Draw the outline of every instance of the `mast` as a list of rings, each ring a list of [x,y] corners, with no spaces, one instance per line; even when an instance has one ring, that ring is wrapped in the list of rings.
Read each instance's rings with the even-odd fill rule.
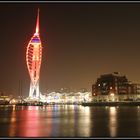
[[[39,35],[39,7],[38,10],[37,16],[36,27],[36,31],[34,35]]]

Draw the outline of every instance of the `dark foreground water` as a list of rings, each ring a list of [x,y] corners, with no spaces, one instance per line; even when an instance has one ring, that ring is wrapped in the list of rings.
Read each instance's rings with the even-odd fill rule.
[[[89,138],[102,137],[140,137],[140,110],[139,106],[131,107],[86,107],[79,105],[56,105],[52,106],[30,106],[24,107],[26,106],[10,107],[0,106],[0,137],[38,137],[55,137],[60,138],[64,137],[71,138],[69,137],[77,138],[81,138],[85,137]]]

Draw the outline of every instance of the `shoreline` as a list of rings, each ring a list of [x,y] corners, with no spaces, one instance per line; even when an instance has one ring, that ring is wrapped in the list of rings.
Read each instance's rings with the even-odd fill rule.
[[[56,105],[75,105],[90,106],[140,106],[140,101],[118,101],[116,102],[85,102],[78,104],[74,104],[70,103],[72,104],[68,103],[63,104],[59,103],[61,104],[55,103],[57,104],[53,103],[55,104],[42,104],[44,103],[40,104],[29,104],[27,103],[23,104],[25,103],[21,104],[15,104],[16,107],[17,106],[41,106]],[[14,104],[0,104],[0,106],[13,106]]]
[[[119,102],[92,102],[82,103],[82,106],[140,106],[140,102],[134,102],[126,101],[123,101]]]

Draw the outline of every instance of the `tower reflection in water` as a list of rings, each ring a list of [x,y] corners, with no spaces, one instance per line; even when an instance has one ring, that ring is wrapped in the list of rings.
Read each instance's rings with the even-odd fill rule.
[[[41,113],[44,112],[41,110],[45,108],[42,107],[36,106],[27,106],[29,107],[24,107],[22,110],[20,107],[19,111],[17,107],[15,111],[14,107],[11,115],[11,119],[9,129],[9,136],[12,137],[41,137],[39,136],[45,137],[49,137],[51,132],[52,122],[52,112],[51,108],[50,111],[48,108],[47,114],[49,117],[50,118],[45,120],[47,121],[44,121],[43,117],[45,117],[45,114]],[[46,111],[46,108],[45,109]]]

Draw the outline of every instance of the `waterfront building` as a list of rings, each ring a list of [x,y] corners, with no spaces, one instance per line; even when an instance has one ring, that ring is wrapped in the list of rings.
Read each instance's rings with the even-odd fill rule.
[[[48,93],[46,99],[47,99],[47,103],[57,103],[64,104],[62,103],[67,104],[80,103],[90,101],[91,99],[91,92],[71,92],[73,91],[69,92],[65,93],[67,92],[52,92]]]
[[[39,82],[40,69],[41,65],[42,55],[42,48],[39,32],[39,8],[38,10],[36,26],[36,29],[34,34],[30,41],[29,41],[26,52],[26,60],[27,66],[31,81],[30,83],[29,98],[38,99],[40,99]]]
[[[131,94],[140,94],[140,84],[136,83],[134,83],[130,82],[129,85],[128,93]]]
[[[115,72],[114,73],[101,75],[97,80],[92,86],[92,94],[93,96],[100,95],[124,95],[139,94],[140,92],[140,84],[135,84],[129,81],[128,80],[126,76],[124,75],[119,74],[121,73]]]
[[[0,96],[0,104],[8,104],[10,100],[10,96],[2,95],[4,96]]]

